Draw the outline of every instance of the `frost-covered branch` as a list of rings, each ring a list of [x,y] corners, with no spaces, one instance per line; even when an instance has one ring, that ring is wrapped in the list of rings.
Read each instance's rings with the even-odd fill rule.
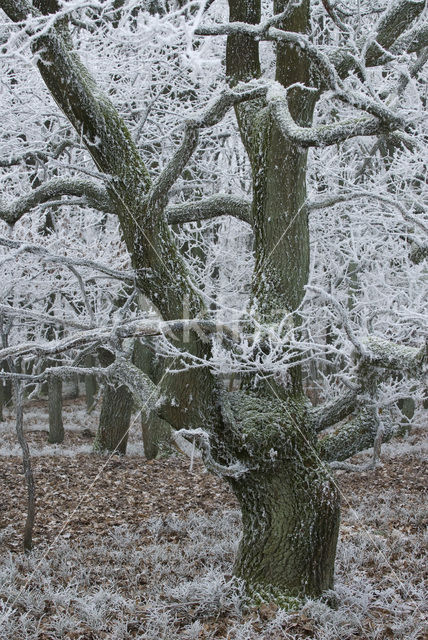
[[[98,271],[115,279],[133,284],[135,280],[135,276],[132,271],[120,271],[112,269],[110,267],[88,259],[69,256],[56,255],[49,252],[45,247],[29,243],[22,243],[0,235],[0,246],[4,246],[16,250],[21,254],[25,252],[38,256],[42,261],[74,267],[84,267]],[[1,262],[2,265],[6,260],[14,259],[14,254],[10,255]]]
[[[389,206],[392,206],[400,212],[404,220],[417,226],[426,234],[428,235],[428,226],[417,216],[413,215],[408,212],[408,207],[406,207],[398,201],[389,196],[385,196],[381,194],[374,192],[362,190],[357,190],[353,191],[348,191],[338,194],[330,196],[325,196],[308,202],[308,210],[309,212],[336,205],[337,204],[361,198],[369,198],[377,200]]]
[[[105,188],[92,181],[75,178],[57,178],[44,183],[26,195],[20,197],[9,203],[0,203],[0,219],[10,224],[16,223],[21,217],[32,209],[39,205],[59,198],[63,196],[83,196],[87,201],[88,205],[96,209],[114,214],[114,209],[111,203]]]
[[[419,348],[411,347],[395,343],[373,335],[366,338],[364,341],[366,347],[365,354],[358,357],[364,368],[368,367],[379,367],[384,369],[400,371],[417,377],[422,375],[428,360],[427,345],[423,345]]]
[[[322,437],[318,443],[320,456],[324,460],[328,462],[339,461],[344,461],[363,450],[373,447],[378,430],[378,417],[374,412],[373,408],[369,408],[362,411],[359,415],[343,425],[340,426],[332,432]],[[385,434],[385,439],[389,439],[394,435],[394,431],[391,426]]]
[[[292,117],[288,107],[287,96],[287,90],[276,81],[271,86],[267,95],[268,106],[283,136],[302,147],[322,147],[338,143],[356,136],[363,136],[374,135],[385,131],[387,127],[382,121],[373,117],[363,117],[339,123],[307,127],[300,127]]]
[[[0,313],[7,317],[16,317],[22,319],[26,319],[38,322],[39,323],[63,327],[69,327],[81,330],[89,328],[85,325],[74,321],[56,317],[46,314],[42,314],[23,308],[17,308],[4,304],[0,304]]]
[[[165,199],[169,190],[178,178],[197,147],[199,136],[199,129],[211,127],[218,123],[232,107],[245,101],[253,100],[265,95],[268,87],[264,84],[241,84],[233,90],[227,88],[217,97],[213,100],[203,109],[186,120],[184,136],[180,146],[150,190],[148,197],[150,207]]]
[[[5,158],[0,158],[0,168],[5,168],[14,166],[24,162],[28,162],[36,160],[43,162],[47,162],[51,159],[58,159],[65,149],[73,145],[72,140],[65,140],[60,143],[50,152],[46,152],[38,150],[24,152],[20,154],[9,155]]]
[[[227,466],[218,463],[213,457],[211,452],[210,437],[208,433],[200,428],[197,429],[180,429],[175,434],[190,439],[195,440],[199,449],[201,450],[204,463],[209,470],[218,475],[224,477],[229,477],[238,479],[246,473],[250,471],[245,465],[238,461],[231,465]]]
[[[218,195],[192,202],[193,201],[167,206],[166,211],[167,219],[170,224],[180,224],[188,222],[205,220],[225,215],[234,217],[251,225],[252,217],[251,212],[252,206],[250,201],[242,198],[231,195],[220,194]]]
[[[381,17],[370,40],[365,52],[365,66],[375,66],[384,62],[385,51],[392,47],[395,42],[421,14],[425,7],[425,0],[399,0],[392,3],[387,10]],[[355,58],[345,47],[333,53],[332,60],[341,78],[348,76],[347,75],[358,66]]]
[[[127,386],[139,408],[144,409],[145,412],[149,412],[158,408],[158,404],[160,392],[159,388],[151,380],[145,373],[131,362],[122,356],[118,356],[112,364],[105,370],[105,374],[111,378],[116,378],[122,384]]]
[[[332,425],[336,424],[354,412],[358,403],[358,395],[357,390],[349,390],[337,398],[312,409],[310,412],[309,419],[315,431],[319,432]]]
[[[219,333],[233,341],[239,341],[239,336],[227,325],[205,320],[188,319],[167,321],[145,320],[137,319],[119,326],[109,326],[81,331],[63,339],[44,343],[28,342],[7,347],[0,350],[0,361],[7,357],[16,357],[29,354],[50,357],[75,349],[92,345],[108,344],[112,341],[120,339],[150,336],[160,336],[164,335],[174,337],[174,333],[187,330],[196,332],[201,340],[209,341],[211,334]],[[66,324],[61,320],[56,320],[49,315],[39,317],[44,322],[50,320],[52,324],[55,320],[58,324]],[[1,311],[5,312],[12,308],[2,304]],[[28,311],[29,315],[38,315]]]

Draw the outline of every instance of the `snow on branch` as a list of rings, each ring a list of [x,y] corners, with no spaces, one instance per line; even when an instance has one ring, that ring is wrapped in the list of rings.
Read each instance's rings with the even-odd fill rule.
[[[421,14],[425,7],[425,0],[400,0],[391,3],[388,9],[384,12],[364,48],[365,50],[364,62],[365,66],[375,66],[385,62],[385,55],[398,39]],[[333,63],[342,78],[346,77],[349,73],[357,67],[358,60],[345,48],[334,52]],[[394,58],[391,53],[389,59]]]
[[[0,158],[0,168],[5,168],[20,164],[21,163],[36,160],[43,162],[47,162],[51,159],[58,159],[65,149],[73,145],[72,140],[65,140],[60,143],[50,152],[46,152],[38,150],[24,152],[20,154],[10,155],[5,158]]]
[[[233,195],[220,194],[211,197],[192,202],[193,201],[167,206],[166,211],[167,219],[170,224],[182,224],[188,222],[205,220],[225,215],[234,217],[251,225],[252,216],[251,211],[252,206],[250,201]]]
[[[211,127],[221,121],[230,108],[245,101],[253,100],[266,95],[268,85],[258,82],[253,82],[239,85],[233,89],[225,88],[221,94],[210,101],[206,107],[186,120],[184,135],[181,145],[153,185],[148,194],[149,207],[156,207],[158,202],[165,200],[169,190],[178,178],[197,147],[200,129]]]
[[[292,117],[288,107],[287,96],[287,91],[280,83],[276,82],[270,86],[267,96],[268,106],[283,136],[302,147],[322,147],[338,143],[357,136],[367,136],[385,132],[387,125],[375,117],[362,117],[338,123],[308,127],[302,127],[297,124]]]
[[[135,274],[131,271],[120,271],[112,269],[107,266],[91,260],[77,257],[57,255],[51,253],[45,248],[39,245],[27,243],[21,243],[0,235],[0,246],[4,246],[11,249],[16,249],[19,254],[27,252],[40,257],[43,262],[48,262],[63,265],[70,267],[85,267],[99,272],[109,276],[115,279],[130,283],[134,283],[135,279]],[[12,254],[0,262],[0,267],[7,260],[15,259],[16,254]]]
[[[104,375],[115,378],[127,386],[139,408],[144,409],[144,411],[149,412],[158,408],[158,404],[160,392],[158,388],[144,372],[123,356],[118,356],[113,363],[106,368]]]
[[[353,413],[358,403],[358,397],[357,388],[354,390],[348,390],[337,398],[312,409],[311,409],[309,417],[311,423],[315,431],[319,432],[332,425],[336,424],[348,416]]]
[[[182,436],[186,438],[195,440],[199,449],[201,450],[203,459],[206,467],[214,473],[220,476],[238,479],[250,470],[250,469],[240,462],[238,461],[228,466],[220,464],[213,458],[211,451],[210,438],[209,433],[199,427],[198,429],[181,429],[176,431],[174,435]]]
[[[405,372],[410,375],[420,376],[428,361],[427,345],[423,345],[419,348],[411,347],[399,344],[389,341],[377,336],[372,335],[364,339],[364,343],[367,347],[366,352],[361,359],[364,364],[373,367],[378,367]]]
[[[84,197],[88,205],[94,208],[105,212],[114,213],[114,209],[112,204],[104,187],[89,180],[74,178],[58,178],[46,182],[26,195],[20,197],[9,203],[0,202],[0,219],[10,224],[14,224],[25,214],[37,206],[59,198],[63,196],[73,196]]]
[[[239,335],[226,325],[205,320],[189,319],[166,321],[146,320],[137,319],[121,325],[109,326],[81,331],[62,339],[43,343],[29,342],[22,343],[0,349],[0,361],[8,357],[17,357],[29,354],[50,357],[75,349],[92,345],[108,344],[119,339],[149,336],[161,336],[166,335],[176,339],[173,333],[185,330],[191,330],[197,332],[200,338],[208,341],[211,334],[219,333],[236,343],[239,339]],[[22,312],[22,310],[15,310],[3,304],[0,311],[5,314]],[[38,320],[45,322],[54,321],[53,316],[36,314]],[[56,320],[60,324],[64,324],[62,320]],[[36,315],[31,312],[26,312],[30,315]]]
[[[7,317],[16,317],[24,320],[26,319],[55,326],[66,327],[70,327],[81,330],[89,329],[88,327],[74,321],[56,317],[46,314],[42,314],[20,307],[16,308],[9,305],[0,303],[0,313]]]
[[[417,216],[413,215],[408,212],[408,208],[392,197],[369,191],[359,189],[354,191],[347,191],[331,196],[324,197],[308,202],[308,212],[332,206],[340,203],[362,198],[371,198],[393,207],[399,211],[405,221],[417,226],[428,236],[428,226]]]

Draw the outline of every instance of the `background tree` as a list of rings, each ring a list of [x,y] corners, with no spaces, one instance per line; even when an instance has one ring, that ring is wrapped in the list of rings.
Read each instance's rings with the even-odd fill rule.
[[[50,346],[16,344],[0,352],[0,358],[24,353],[63,353],[84,347],[107,346],[113,360],[100,374],[127,385],[138,403],[184,435],[199,442],[207,466],[227,479],[242,507],[243,533],[235,570],[252,592],[284,602],[291,596],[315,596],[332,587],[339,514],[338,490],[325,461],[342,461],[364,448],[394,434],[394,422],[384,421],[384,407],[401,398],[399,389],[386,383],[391,371],[401,370],[419,378],[424,358],[421,327],[423,262],[409,259],[409,243],[425,256],[423,208],[418,175],[423,161],[420,148],[422,101],[415,98],[426,52],[422,2],[399,1],[386,8],[376,7],[376,22],[367,38],[362,27],[374,21],[372,7],[355,7],[356,18],[325,4],[275,2],[272,8],[255,1],[230,2],[230,23],[214,5],[201,26],[204,7],[194,13],[186,7],[158,18],[131,2],[122,4],[121,13],[109,2],[94,12],[83,4],[40,4],[41,12],[25,0],[0,0],[0,6],[12,21],[6,52],[30,46],[42,79],[78,136],[83,167],[90,157],[96,166],[95,179],[64,178],[4,206],[1,217],[11,225],[40,203],[68,196],[84,198],[84,203],[117,216],[138,291],[152,303],[163,322],[141,319],[104,326],[101,321]],[[240,285],[237,300],[249,299],[245,311],[235,304],[229,317],[222,298],[228,291],[223,281],[215,303],[224,320],[216,325],[208,286],[198,286],[209,260],[199,264],[194,251],[184,257],[169,225],[209,219],[221,215],[231,216],[252,229],[254,268],[249,290]],[[213,64],[208,82],[195,71],[193,93],[182,90],[183,70],[177,63],[174,84],[161,85],[142,111],[138,103],[140,73],[130,83],[112,56],[128,63],[137,40],[139,55],[147,56],[144,37],[159,43],[154,67],[162,56],[166,67],[178,52],[186,69]],[[398,147],[395,162],[407,168],[405,182],[388,167],[377,172],[373,191],[358,185],[361,151],[354,139],[377,141],[378,135]],[[130,361],[129,337],[142,337],[158,357],[161,374],[155,382]],[[236,140],[237,131],[229,113],[234,106],[243,147],[228,156],[229,175],[213,170],[212,157],[218,162],[218,130]],[[411,283],[416,293],[405,307],[388,296],[389,314],[382,303],[380,267],[392,280],[387,286],[402,291]],[[340,246],[332,269],[324,212],[329,206],[336,216]],[[311,361],[315,363],[323,404],[311,408],[305,393]],[[371,236],[365,238],[356,204],[373,197],[378,207],[364,209]],[[211,43],[211,36],[226,36],[226,85],[221,78],[222,49]],[[181,109],[183,130],[161,128]],[[94,68],[103,55],[108,59],[95,81],[81,61]],[[239,372],[240,390],[227,392],[223,382]],[[241,241],[245,257],[237,272],[251,272],[252,258]],[[143,128],[156,109],[157,138]],[[405,84],[412,94],[409,107],[403,85],[403,64],[409,64]],[[386,237],[392,208],[394,237]],[[401,268],[392,263],[398,241]],[[18,188],[12,177],[8,187],[13,194]],[[313,149],[313,164],[308,166],[308,149]],[[386,195],[380,188],[389,172]],[[198,200],[188,199],[199,185]],[[72,26],[77,19],[82,28],[73,33]],[[337,424],[335,431],[322,435],[323,430]],[[238,318],[239,333],[229,325]],[[133,87],[134,99],[128,100],[129,84]],[[328,376],[322,369],[328,354]],[[398,182],[392,194],[389,180]],[[135,126],[132,110],[140,114]],[[406,343],[402,347],[384,338]]]

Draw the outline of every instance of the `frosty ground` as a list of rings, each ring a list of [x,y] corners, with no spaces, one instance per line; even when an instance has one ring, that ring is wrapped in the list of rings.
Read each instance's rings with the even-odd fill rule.
[[[82,399],[67,401],[64,411],[65,440],[63,445],[47,445],[47,416],[45,403],[37,401],[26,405],[25,426],[33,457],[37,496],[37,509],[33,552],[26,556],[21,553],[21,533],[25,517],[25,491],[20,453],[15,437],[13,412],[6,412],[6,421],[0,424],[0,525],[1,529],[0,574],[0,638],[11,640],[82,640],[139,638],[143,640],[160,640],[225,638],[236,640],[315,638],[322,640],[401,638],[411,640],[427,639],[424,581],[427,512],[426,505],[426,447],[423,436],[423,415],[408,436],[383,447],[382,465],[366,473],[336,474],[342,493],[342,517],[335,590],[337,609],[322,602],[308,601],[300,612],[284,612],[272,604],[246,607],[239,586],[232,577],[232,565],[240,533],[240,518],[234,496],[220,479],[206,472],[198,459],[193,462],[179,453],[168,458],[149,462],[144,459],[137,417],[133,424],[127,457],[92,455],[92,444],[98,417],[96,411],[87,416]],[[368,453],[363,453],[354,460],[368,460]]]

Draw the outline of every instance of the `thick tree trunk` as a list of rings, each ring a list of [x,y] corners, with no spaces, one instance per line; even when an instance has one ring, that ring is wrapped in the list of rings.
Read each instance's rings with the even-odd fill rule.
[[[125,454],[126,452],[133,402],[132,395],[126,386],[122,385],[116,388],[106,384],[103,396],[102,404],[97,433],[94,444],[95,451],[105,451],[114,452]]]
[[[235,566],[235,574],[244,579],[253,597],[259,593],[264,600],[272,598],[287,606],[287,598],[306,596],[317,597],[324,591],[333,588],[334,566],[339,520],[339,502],[336,490],[325,469],[315,461],[308,467],[295,459],[270,473],[248,473],[241,482],[234,481],[233,488],[242,509],[243,533]]]
[[[250,470],[238,477],[230,477],[228,481],[239,501],[242,511],[243,534],[233,572],[243,580],[252,599],[272,599],[284,606],[295,605],[295,598],[319,596],[322,592],[333,587],[334,564],[340,514],[340,503],[338,490],[328,469],[319,459],[314,436],[307,424],[306,404],[303,398],[281,402],[239,393],[230,393],[230,405],[234,420],[230,447],[238,460]]]
[[[61,378],[54,375],[49,376],[48,389],[48,400],[49,422],[49,431],[48,442],[52,444],[57,443],[62,443],[64,439],[64,430],[62,416],[62,386],[63,386]]]
[[[166,455],[171,451],[170,447],[172,443],[171,431],[172,431],[171,425],[154,414],[149,415],[151,416],[142,416],[142,433],[145,457],[150,460],[158,457],[160,453],[164,453]]]

